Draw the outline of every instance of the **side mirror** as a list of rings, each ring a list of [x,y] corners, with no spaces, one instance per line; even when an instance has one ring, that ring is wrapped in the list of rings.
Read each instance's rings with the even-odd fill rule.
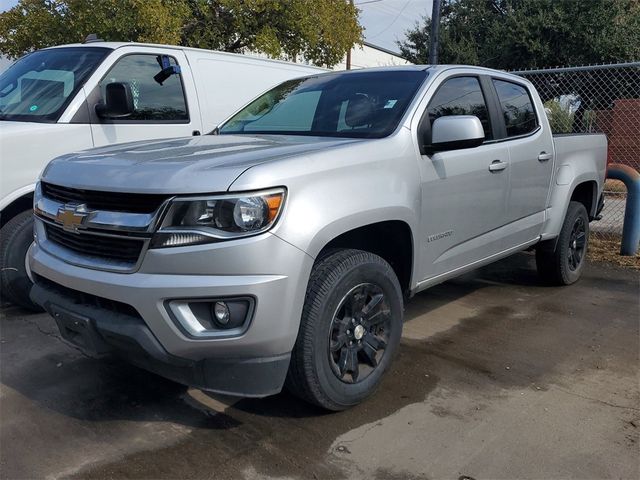
[[[181,70],[179,66],[169,66],[164,68],[158,73],[153,77],[155,81],[161,85],[163,85],[163,82],[171,76],[174,75],[179,74]]]
[[[96,113],[101,118],[124,118],[130,116],[134,111],[133,95],[129,83],[114,82],[106,85],[105,98],[105,102],[100,104],[96,105]]]
[[[483,127],[478,117],[471,115],[458,115],[454,116],[445,116],[437,118],[433,123],[431,130],[431,144],[426,147],[433,152],[448,150],[453,150],[477,147],[483,143],[485,137]]]

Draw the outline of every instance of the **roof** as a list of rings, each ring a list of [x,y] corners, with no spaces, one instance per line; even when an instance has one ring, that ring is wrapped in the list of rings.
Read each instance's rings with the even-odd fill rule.
[[[366,41],[363,41],[362,44],[363,45],[376,50],[401,58],[401,53],[376,45]]]
[[[280,63],[288,65],[299,66],[324,72],[328,69],[302,63],[297,63],[274,59],[264,58],[248,54],[240,54],[221,51],[175,45],[159,44],[135,42],[118,42],[96,41],[92,41],[87,43],[66,44],[49,47],[47,49],[63,48],[68,47],[95,47],[108,48],[114,50],[119,48],[132,46],[145,47],[164,48],[168,49],[198,52],[215,53],[221,55],[237,57],[240,56],[249,57],[254,60],[274,63]]]
[[[429,71],[436,73],[457,68],[470,68],[476,70],[484,71],[488,73],[499,73],[523,80],[522,77],[506,72],[479,66],[465,65],[408,65],[377,67],[342,71],[328,71],[326,69],[309,65],[289,62],[248,55],[243,55],[259,61],[274,62],[289,65],[295,65],[312,69],[317,69],[319,73],[324,72],[328,74],[357,74],[357,72],[392,71]],[[132,42],[112,42],[92,41],[94,42],[61,45],[48,48],[79,47],[100,47],[114,49],[130,46],[151,47],[159,48],[176,49],[199,52],[215,53],[220,55],[237,56],[242,55],[233,53],[180,46]],[[384,51],[384,49],[367,44],[372,47]]]

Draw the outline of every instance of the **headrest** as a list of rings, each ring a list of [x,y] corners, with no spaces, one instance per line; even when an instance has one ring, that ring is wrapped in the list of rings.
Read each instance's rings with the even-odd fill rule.
[[[349,98],[345,115],[345,121],[346,125],[353,128],[365,125],[371,123],[374,110],[373,102],[364,94],[356,94]]]

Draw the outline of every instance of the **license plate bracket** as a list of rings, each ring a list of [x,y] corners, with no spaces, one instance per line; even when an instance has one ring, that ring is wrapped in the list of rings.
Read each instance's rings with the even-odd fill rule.
[[[80,348],[84,351],[96,355],[101,355],[107,353],[112,349],[104,340],[95,326],[95,324],[90,318],[67,310],[56,305],[49,305],[49,310],[57,324],[62,337],[68,342]]]

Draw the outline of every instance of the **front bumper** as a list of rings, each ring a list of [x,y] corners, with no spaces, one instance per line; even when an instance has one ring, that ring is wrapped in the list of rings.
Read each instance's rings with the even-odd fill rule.
[[[139,270],[134,273],[119,273],[96,270],[69,264],[42,249],[36,242],[30,249],[30,267],[36,281],[31,297],[53,315],[66,339],[93,353],[114,352],[145,368],[183,383],[212,391],[247,396],[262,396],[275,393],[281,389],[297,334],[306,287],[313,260],[303,252],[271,234],[264,234],[253,238],[207,245],[150,250],[146,254]],[[167,304],[170,300],[215,298],[249,296],[255,299],[255,308],[249,327],[237,336],[214,338],[193,338],[187,335],[173,315],[169,313]]]

